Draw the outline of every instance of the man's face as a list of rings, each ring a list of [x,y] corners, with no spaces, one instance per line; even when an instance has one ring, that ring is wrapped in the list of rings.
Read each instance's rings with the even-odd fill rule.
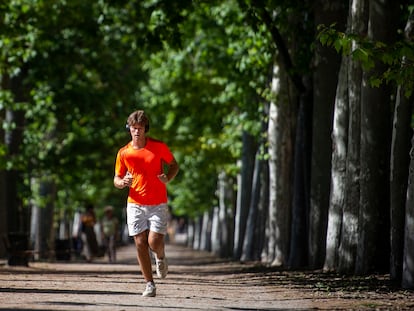
[[[135,124],[131,126],[130,127],[130,133],[132,138],[135,139],[139,139],[145,137],[145,126],[144,126],[140,124]]]

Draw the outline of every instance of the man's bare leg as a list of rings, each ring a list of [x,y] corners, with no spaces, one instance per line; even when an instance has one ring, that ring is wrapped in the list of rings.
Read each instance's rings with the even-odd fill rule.
[[[141,270],[143,276],[147,283],[148,282],[153,281],[153,279],[151,261],[149,250],[148,235],[148,230],[147,230],[135,236],[134,235],[134,239],[137,251],[137,257]]]
[[[159,278],[164,278],[167,276],[168,270],[168,265],[166,257],[165,259],[165,254],[164,235],[162,234],[150,231],[148,239],[149,245],[153,252],[155,253],[156,257],[156,268],[157,274]]]
[[[148,243],[150,248],[156,255],[157,259],[163,259],[165,256],[164,235],[159,233],[158,233],[151,231],[150,231],[148,235]]]

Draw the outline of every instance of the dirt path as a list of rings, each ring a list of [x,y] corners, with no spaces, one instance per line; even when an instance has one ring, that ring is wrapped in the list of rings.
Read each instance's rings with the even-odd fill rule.
[[[250,264],[243,264],[223,261],[206,252],[196,252],[178,245],[167,245],[170,270],[168,277],[163,280],[156,280],[157,290],[157,298],[141,297],[144,284],[137,265],[133,246],[124,247],[118,250],[118,264],[108,264],[102,259],[91,264],[70,262],[43,263],[39,262],[30,263],[29,268],[0,265],[0,310],[168,310],[334,310],[407,310],[414,309],[414,292],[391,289],[385,276],[378,276],[361,279],[345,279],[335,276],[318,273],[277,271],[277,269],[268,269]]]

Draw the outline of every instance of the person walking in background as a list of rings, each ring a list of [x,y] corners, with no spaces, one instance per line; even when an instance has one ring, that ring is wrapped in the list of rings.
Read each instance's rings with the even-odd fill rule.
[[[82,220],[81,222],[82,213],[80,209],[78,209],[74,214],[73,220],[72,235],[72,246],[76,256],[78,259],[81,255],[83,246],[82,243]]]
[[[98,255],[99,249],[95,232],[94,227],[96,223],[96,216],[94,211],[94,207],[92,204],[88,204],[85,211],[81,216],[82,227],[82,236],[83,252],[85,257],[88,262],[92,261],[94,257]]]
[[[106,206],[104,209],[104,215],[101,222],[101,227],[103,239],[104,244],[106,252],[108,256],[109,263],[116,263],[116,244],[118,233],[118,218],[114,217],[113,210],[113,206]]]
[[[119,189],[129,187],[127,203],[127,220],[129,235],[133,236],[137,251],[137,257],[140,268],[146,283],[146,287],[142,295],[152,297],[156,296],[156,289],[152,273],[150,250],[155,254],[157,276],[164,279],[168,272],[168,264],[165,255],[165,246],[164,238],[167,231],[168,212],[166,184],[172,180],[178,173],[179,167],[175,158],[169,148],[164,142],[148,137],[147,133],[149,129],[149,120],[143,110],[138,110],[131,113],[126,121],[131,137],[131,141],[119,150],[116,157],[115,167],[114,186]],[[164,166],[167,167],[164,173]]]

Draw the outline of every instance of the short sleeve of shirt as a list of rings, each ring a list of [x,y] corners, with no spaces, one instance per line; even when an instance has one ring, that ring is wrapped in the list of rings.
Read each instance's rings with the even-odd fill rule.
[[[161,149],[163,149],[162,153],[161,154],[163,155],[162,158],[167,164],[170,164],[173,159],[173,155],[167,145],[163,143],[161,143]]]
[[[125,163],[123,159],[124,153],[126,152],[127,146],[125,146],[119,150],[116,157],[115,168],[115,175],[122,177],[126,174],[127,170]]]

